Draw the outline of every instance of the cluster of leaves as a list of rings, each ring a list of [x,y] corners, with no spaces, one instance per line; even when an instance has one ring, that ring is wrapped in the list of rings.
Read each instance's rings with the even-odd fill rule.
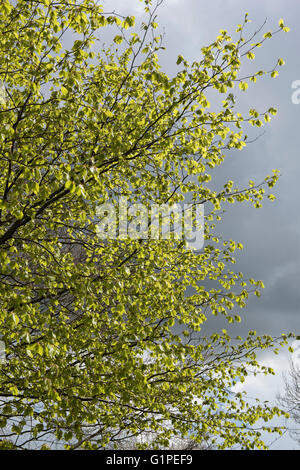
[[[249,405],[242,394],[232,395],[229,388],[252,372],[273,372],[257,364],[255,351],[285,343],[286,336],[275,339],[250,332],[247,338],[231,338],[226,330],[206,337],[200,330],[208,315],[222,315],[231,323],[241,319],[237,313],[253,290],[258,295],[263,282],[245,278],[232,269],[234,251],[243,247],[232,240],[222,241],[215,235],[215,222],[219,220],[222,203],[247,201],[259,208],[278,178],[276,170],[262,181],[239,190],[230,179],[219,192],[210,189],[211,169],[224,161],[226,151],[241,150],[247,143],[242,130],[249,123],[260,128],[276,111],[273,107],[262,113],[251,109],[248,117],[236,112],[234,96],[226,93],[237,85],[243,90],[263,74],[273,75],[281,59],[270,72],[255,71],[249,78],[241,77],[242,58],[254,59],[254,52],[269,36],[256,43],[242,37],[248,18],[238,28],[239,37],[236,41],[224,30],[212,44],[203,48],[200,60],[190,65],[181,55],[177,61],[180,71],[171,79],[160,69],[158,56],[162,46],[155,21],[157,5],[145,2],[147,20],[138,35],[133,18],[104,13],[95,1],[2,0],[0,7],[0,78],[5,86],[6,97],[0,108],[0,331],[6,347],[6,362],[0,366],[0,428],[16,436],[17,447],[26,448],[34,441],[37,446],[48,437],[65,444],[67,448],[108,448],[134,436],[156,436],[140,446],[167,446],[172,436],[189,437],[199,444],[207,434],[218,447],[264,448],[260,427],[254,425],[260,419],[268,420],[282,411],[264,404]],[[100,240],[96,235],[96,215],[99,204],[125,195],[131,203],[173,203],[182,201],[189,194],[195,203],[210,203],[211,211],[205,215],[205,248],[200,252],[188,251],[183,240],[120,239]],[[98,31],[109,26],[118,29],[111,48],[101,49],[97,37]],[[212,112],[206,95],[210,89],[221,95],[220,107]],[[66,48],[62,43],[66,33],[73,46]],[[281,22],[278,32],[286,28]]]

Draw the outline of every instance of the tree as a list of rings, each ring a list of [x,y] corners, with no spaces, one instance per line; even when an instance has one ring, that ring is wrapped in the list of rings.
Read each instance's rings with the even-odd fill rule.
[[[278,395],[277,399],[280,406],[287,411],[292,420],[299,426],[300,422],[300,368],[296,361],[291,360],[290,365],[289,375],[284,377],[284,388],[282,393]],[[299,444],[300,440],[300,429],[295,428],[289,431],[291,435]],[[299,337],[296,339],[300,339]]]
[[[94,1],[2,0],[0,7],[0,75],[5,91],[0,110],[1,131],[0,152],[1,177],[0,199],[0,290],[1,306],[0,329],[6,350],[6,362],[0,366],[1,425],[3,440],[7,437],[19,448],[27,448],[33,441],[38,449],[45,440],[60,442],[68,448],[99,449],[123,445],[127,438],[150,435],[155,437],[141,447],[167,447],[171,438],[187,438],[201,444],[207,435],[212,436],[212,445],[227,449],[237,444],[243,449],[264,447],[256,422],[262,417],[266,422],[283,411],[265,404],[249,405],[241,394],[232,395],[230,388],[252,371],[272,372],[257,363],[255,351],[265,348],[275,349],[286,342],[286,337],[257,336],[252,330],[246,338],[232,338],[225,329],[210,336],[200,333],[208,315],[223,315],[230,324],[242,320],[236,311],[244,306],[250,292],[259,295],[262,281],[244,280],[242,273],[233,271],[234,251],[243,247],[232,240],[220,241],[215,230],[224,202],[249,202],[259,207],[279,177],[276,170],[262,181],[239,190],[230,179],[219,191],[210,189],[211,169],[223,163],[226,151],[242,150],[248,140],[242,130],[248,125],[260,127],[276,113],[274,107],[261,113],[251,108],[247,117],[235,110],[235,98],[231,91],[237,86],[244,91],[263,74],[276,76],[280,58],[270,72],[256,71],[248,78],[241,75],[242,60],[254,58],[254,51],[273,35],[268,31],[259,42],[243,38],[248,16],[238,28],[236,41],[223,29],[212,44],[202,48],[200,60],[190,64],[180,55],[177,61],[179,71],[171,78],[161,70],[158,59],[163,47],[155,19],[159,3],[145,2],[145,20],[138,35],[133,17],[106,13]],[[189,249],[184,239],[129,237],[101,240],[97,234],[99,206],[106,201],[116,205],[120,196],[127,197],[129,204],[141,203],[145,205],[182,203],[187,197],[194,204],[206,204],[204,248],[200,251]],[[109,27],[117,30],[111,47],[100,47],[97,32]],[[215,93],[215,111],[210,110],[207,93]],[[288,30],[281,19],[276,33]],[[65,35],[72,46],[66,47]]]

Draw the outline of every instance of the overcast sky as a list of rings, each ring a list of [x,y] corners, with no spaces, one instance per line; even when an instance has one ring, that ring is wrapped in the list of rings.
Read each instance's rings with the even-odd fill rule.
[[[247,11],[252,22],[249,27],[249,33],[253,32],[267,19],[266,31],[278,29],[278,21],[281,17],[292,30],[287,34],[279,34],[264,45],[257,54],[252,70],[259,67],[270,71],[278,58],[283,57],[287,65],[279,69],[280,75],[275,79],[263,80],[249,88],[246,94],[239,95],[241,111],[254,107],[262,112],[274,105],[278,110],[278,115],[264,129],[266,133],[242,152],[232,152],[216,174],[217,181],[232,179],[241,185],[251,179],[260,182],[274,168],[278,168],[282,175],[275,189],[277,200],[273,203],[266,201],[263,208],[259,210],[245,204],[230,205],[229,210],[220,228],[222,234],[244,244],[244,251],[238,257],[237,270],[244,272],[245,276],[263,280],[266,287],[261,298],[251,299],[243,313],[243,322],[236,330],[245,334],[252,328],[259,333],[279,334],[291,331],[300,334],[299,308],[300,294],[299,284],[300,276],[300,214],[298,208],[300,188],[299,142],[300,126],[300,105],[292,103],[292,83],[300,78],[300,57],[297,47],[300,42],[300,2],[295,0],[212,0],[165,0],[158,12],[158,22],[161,30],[165,31],[164,44],[167,50],[161,57],[162,68],[171,75],[176,69],[175,63],[179,53],[191,61],[200,59],[200,49],[214,40],[220,29],[227,29],[229,33],[233,33]],[[263,361],[274,367],[278,374],[275,378],[249,380],[246,387],[250,394],[273,400],[282,385],[281,373],[288,368],[289,352],[285,351],[278,356],[263,354]],[[101,2],[107,11],[113,10],[138,16],[142,13],[142,4],[137,0],[107,0]],[[272,444],[271,448],[297,449],[297,443],[286,436]],[[273,436],[266,441],[272,443]]]

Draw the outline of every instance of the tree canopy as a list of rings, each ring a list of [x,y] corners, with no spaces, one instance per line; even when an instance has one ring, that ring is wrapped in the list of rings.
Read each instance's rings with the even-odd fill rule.
[[[219,190],[211,189],[212,169],[222,164],[229,151],[242,150],[247,145],[246,126],[262,127],[277,111],[272,107],[265,111],[250,110],[246,116],[237,111],[234,89],[247,90],[248,84],[267,74],[275,78],[284,60],[277,58],[271,71],[257,70],[244,78],[241,69],[243,61],[253,60],[255,51],[275,34],[288,31],[282,19],[276,31],[245,36],[248,14],[232,36],[222,29],[215,41],[202,49],[199,59],[190,64],[181,54],[177,59],[178,72],[170,78],[160,66],[164,45],[155,19],[160,2],[144,1],[145,19],[138,28],[133,17],[107,13],[93,0],[2,0],[0,6],[0,76],[4,96],[0,106],[0,331],[7,359],[0,366],[0,427],[4,447],[28,448],[33,441],[37,448],[55,441],[68,449],[82,448],[95,449],[118,447],[121,441],[138,437],[142,448],[167,446],[173,437],[187,437],[200,444],[208,434],[216,447],[265,448],[260,435],[263,429],[281,432],[267,423],[272,417],[283,413],[279,408],[260,403],[250,404],[242,394],[233,394],[231,387],[250,373],[273,373],[259,364],[255,352],[265,348],[275,349],[287,341],[287,337],[258,336],[253,330],[244,338],[231,336],[226,329],[207,336],[203,328],[209,315],[222,315],[230,324],[241,321],[240,311],[251,292],[259,297],[263,281],[243,278],[243,274],[234,270],[234,251],[244,248],[241,244],[218,237],[217,230],[224,203],[247,202],[259,208],[264,198],[275,199],[270,192],[280,175],[276,169],[262,181],[253,182],[241,189],[230,179]],[[97,210],[103,202],[116,203],[121,195],[131,203],[154,204],[181,203],[187,199],[195,204],[205,204],[205,244],[201,250],[189,250],[184,239],[118,238],[102,240],[97,235]],[[111,46],[103,46],[97,35],[105,29],[115,32]]]

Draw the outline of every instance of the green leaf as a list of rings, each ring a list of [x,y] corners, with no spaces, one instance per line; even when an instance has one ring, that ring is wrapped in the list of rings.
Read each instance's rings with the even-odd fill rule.
[[[246,82],[241,82],[239,83],[239,87],[242,91],[246,91],[248,87],[248,83]]]
[[[13,312],[11,315],[12,317],[13,323],[16,325],[18,325],[20,320],[18,316]]]
[[[119,35],[116,35],[114,38],[114,42],[117,44],[121,44],[123,41],[123,37]]]

